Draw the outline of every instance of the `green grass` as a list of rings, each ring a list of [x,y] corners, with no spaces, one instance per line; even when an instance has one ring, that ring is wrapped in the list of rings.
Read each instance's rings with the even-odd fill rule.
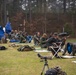
[[[72,38],[68,39],[67,38],[67,42],[76,42],[76,38],[70,39]]]
[[[40,75],[41,72],[43,68],[44,62],[40,62],[40,60],[37,56],[37,53],[33,52],[35,51],[23,52],[19,52],[17,51],[17,47],[15,48],[9,47],[8,46],[8,44],[4,44],[4,45],[9,48],[8,49],[4,51],[0,51],[0,75]],[[76,60],[75,58],[71,59],[59,59],[55,58],[52,60],[48,60],[49,67],[52,68],[56,66],[60,66],[62,69],[63,70],[67,72],[67,75],[76,75],[76,64],[71,62]],[[43,55],[50,55],[50,53],[40,53]],[[75,41],[74,42],[76,41],[76,40],[72,39],[73,40],[70,39],[71,42]]]

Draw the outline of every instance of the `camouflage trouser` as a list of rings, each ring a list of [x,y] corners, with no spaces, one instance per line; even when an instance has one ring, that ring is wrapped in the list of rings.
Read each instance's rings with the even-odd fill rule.
[[[73,52],[72,50],[72,55],[75,56],[76,50],[76,44],[73,44],[73,49],[72,47]]]

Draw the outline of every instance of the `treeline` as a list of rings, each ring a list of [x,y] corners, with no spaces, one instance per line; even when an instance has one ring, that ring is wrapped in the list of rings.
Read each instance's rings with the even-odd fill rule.
[[[46,32],[48,33],[56,31],[59,32],[63,31],[63,29],[64,27],[64,30],[68,30],[68,32],[69,32],[75,36],[76,29],[75,31],[76,24],[75,19],[76,21],[76,0],[0,0],[0,25],[5,26],[6,22],[10,21],[12,23],[12,27],[15,29],[22,30],[24,30],[29,33],[33,33],[37,31],[40,31],[41,33]],[[71,31],[70,31],[66,28],[69,28],[69,26]],[[66,26],[67,24],[68,26],[68,27]]]

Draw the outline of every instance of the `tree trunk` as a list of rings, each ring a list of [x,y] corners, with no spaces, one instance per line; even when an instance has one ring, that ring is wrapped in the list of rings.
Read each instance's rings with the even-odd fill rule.
[[[46,34],[46,18],[47,8],[47,4],[46,0],[44,0],[44,12],[45,24],[44,31]]]
[[[7,15],[6,4],[6,0],[4,0],[4,26],[6,24],[7,20]]]
[[[66,14],[66,0],[64,0],[63,3],[64,14],[65,12]]]

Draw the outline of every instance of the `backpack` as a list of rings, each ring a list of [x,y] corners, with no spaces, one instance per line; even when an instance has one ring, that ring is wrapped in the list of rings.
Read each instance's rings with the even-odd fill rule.
[[[32,51],[36,49],[33,47],[28,46],[30,45],[26,45],[22,46],[16,50],[21,51]]]
[[[57,75],[57,71],[56,70],[51,68],[52,69],[47,70],[45,74],[46,75]]]
[[[67,43],[67,49],[69,54],[71,54],[72,50],[72,44],[71,43]]]
[[[63,70],[59,67],[55,67],[55,68],[48,69],[45,74],[46,75],[67,75],[66,72],[62,71]]]
[[[5,50],[8,49],[4,46],[0,46],[0,50]]]

